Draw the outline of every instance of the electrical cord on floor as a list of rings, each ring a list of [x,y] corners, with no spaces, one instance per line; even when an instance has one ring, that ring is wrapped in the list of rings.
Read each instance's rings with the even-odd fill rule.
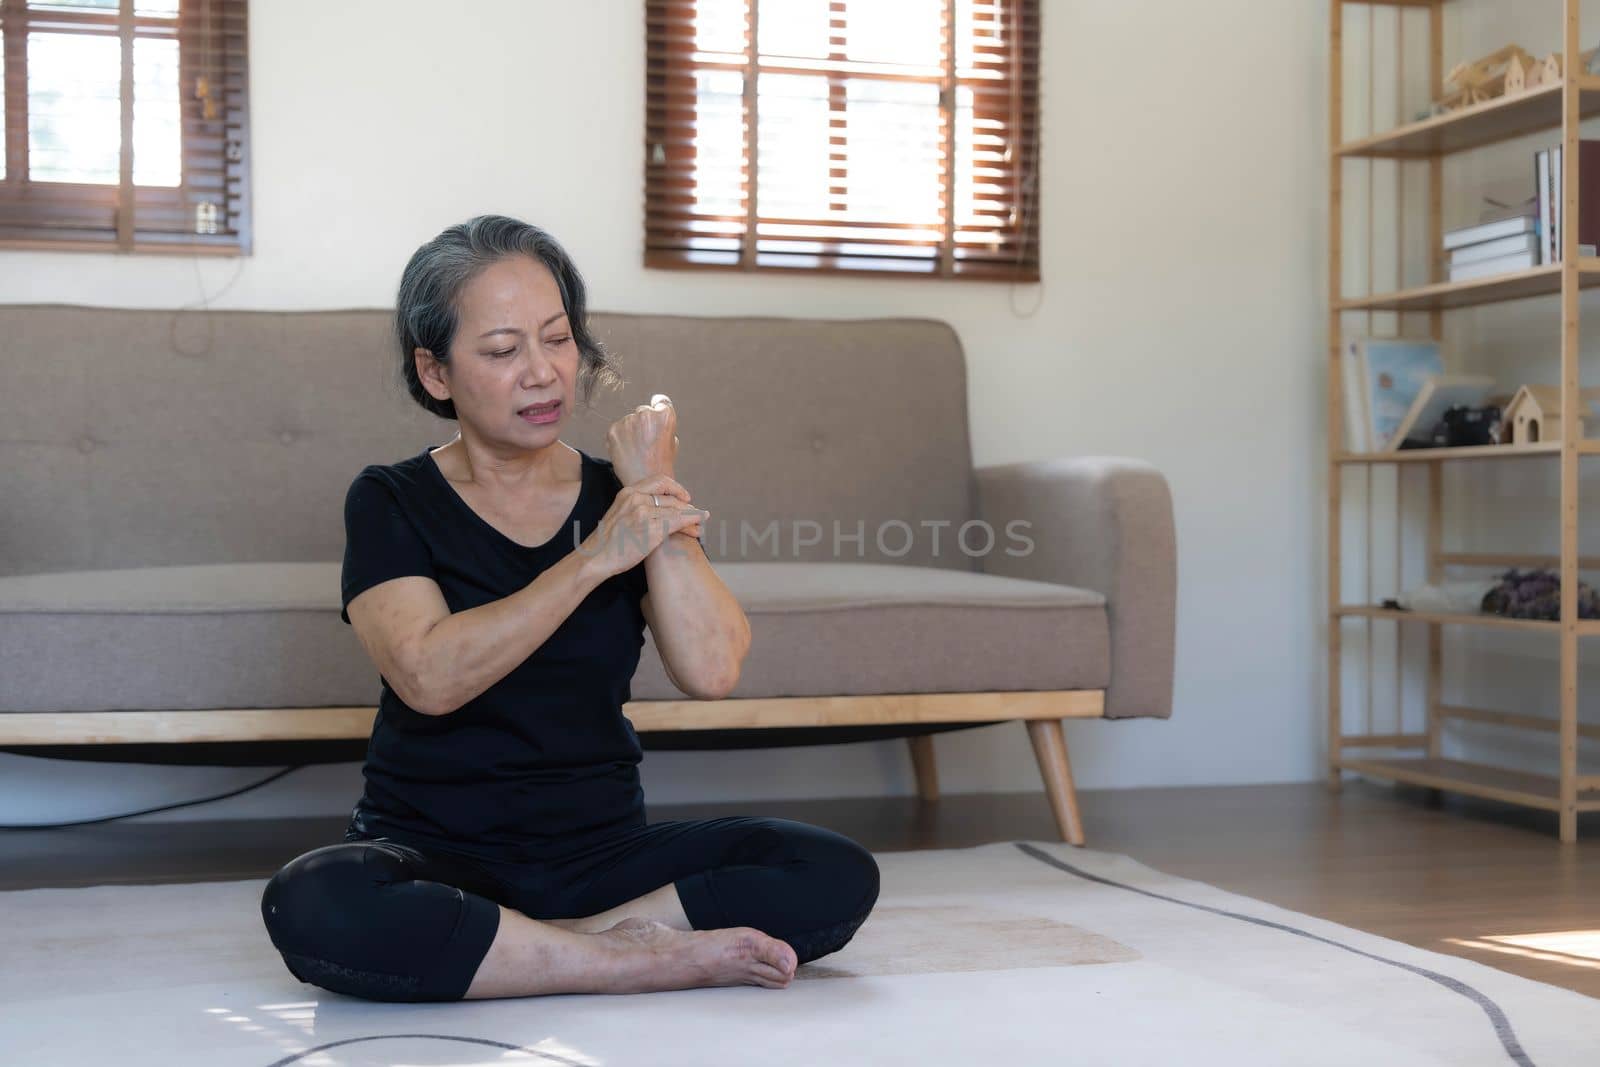
[[[138,811],[94,819],[45,824],[0,824],[0,830],[29,830],[58,828],[97,824],[157,812],[212,802],[243,793],[263,786],[307,765],[303,764],[288,767],[260,781],[230,792],[211,797],[181,802]]]

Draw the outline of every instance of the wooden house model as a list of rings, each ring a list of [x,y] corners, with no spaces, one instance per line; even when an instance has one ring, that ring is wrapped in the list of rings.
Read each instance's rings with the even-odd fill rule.
[[[1508,62],[1505,74],[1504,89],[1506,95],[1512,95],[1535,88],[1545,82],[1549,60],[1539,60],[1532,56],[1513,56]],[[1553,80],[1560,81],[1559,71]]]
[[[1541,60],[1512,44],[1477,61],[1459,64],[1450,74],[1446,87],[1449,91],[1442,102],[1452,108],[1480,102],[1502,94],[1509,96],[1559,83],[1563,80],[1564,54],[1554,51]],[[1580,61],[1586,72],[1590,72],[1600,48],[1588,50],[1580,54]]]
[[[1520,445],[1559,440],[1561,436],[1561,392],[1559,386],[1525,385],[1518,390],[1502,413],[1502,442]],[[1586,437],[1590,428],[1600,423],[1600,416],[1595,405],[1600,403],[1600,386],[1581,390],[1579,404],[1580,438]]]
[[[1439,102],[1449,111],[1498,97],[1507,91],[1507,79],[1511,65],[1515,62],[1521,79],[1525,82],[1527,67],[1538,62],[1532,55],[1518,46],[1512,44],[1479,59],[1458,64],[1445,79],[1445,92]]]
[[[1541,69],[1535,74],[1528,75],[1525,88],[1533,88],[1537,84],[1553,84],[1562,81],[1564,57],[1561,52],[1551,52],[1539,65]],[[1600,49],[1590,49],[1580,54],[1580,61],[1586,72],[1589,68]],[[1508,74],[1507,92],[1510,92]]]

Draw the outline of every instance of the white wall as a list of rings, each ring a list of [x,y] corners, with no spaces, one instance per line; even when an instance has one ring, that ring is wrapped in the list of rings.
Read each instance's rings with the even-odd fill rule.
[[[552,229],[592,283],[593,305],[606,310],[848,317],[923,315],[951,321],[968,351],[975,460],[983,464],[1077,453],[1144,458],[1167,474],[1175,498],[1180,575],[1176,708],[1172,720],[1072,723],[1066,727],[1081,788],[1310,780],[1319,773],[1323,680],[1324,430],[1326,46],[1324,0],[1214,0],[1205,4],[1046,1],[1043,22],[1042,286],[646,272],[640,265],[644,21],[639,3],[482,0],[445,9],[411,0],[274,0],[253,5],[251,39],[256,254],[242,261],[0,252],[0,299],[169,308],[211,298],[215,307],[288,309],[390,306],[399,270],[412,249],[445,226],[482,211],[511,213]],[[652,802],[915,793],[903,741],[830,748],[648,755],[642,770]],[[267,776],[264,769],[122,767],[1,757],[0,800],[11,821],[80,819],[218,793]],[[1023,726],[1014,723],[937,737],[942,785],[947,793],[1041,789]],[[360,792],[358,763],[309,769],[239,797],[146,820],[346,813]],[[1205,58],[1223,40],[1235,62]]]

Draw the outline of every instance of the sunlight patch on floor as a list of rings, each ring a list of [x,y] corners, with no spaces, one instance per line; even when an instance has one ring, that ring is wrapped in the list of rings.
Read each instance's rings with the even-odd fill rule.
[[[1574,930],[1511,935],[1485,935],[1477,939],[1445,939],[1449,944],[1592,969],[1600,969],[1600,930]]]

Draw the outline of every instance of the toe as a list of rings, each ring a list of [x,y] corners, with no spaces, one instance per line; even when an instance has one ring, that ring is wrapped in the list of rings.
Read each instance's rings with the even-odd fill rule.
[[[791,982],[791,976],[765,964],[759,964],[757,973],[760,979],[771,988],[784,988]]]

